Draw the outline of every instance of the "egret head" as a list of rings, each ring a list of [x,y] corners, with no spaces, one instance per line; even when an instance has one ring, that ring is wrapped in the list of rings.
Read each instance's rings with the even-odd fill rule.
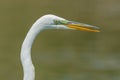
[[[69,29],[78,30],[82,30],[94,32],[100,32],[100,28],[95,26],[90,25],[82,23],[71,21],[65,19],[54,15],[48,14],[50,15],[46,15],[40,18],[41,25],[42,23],[46,29]]]

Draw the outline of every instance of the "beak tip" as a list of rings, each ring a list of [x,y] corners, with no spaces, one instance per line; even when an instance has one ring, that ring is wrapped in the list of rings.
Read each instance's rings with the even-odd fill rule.
[[[99,30],[95,31],[99,33],[101,31]]]

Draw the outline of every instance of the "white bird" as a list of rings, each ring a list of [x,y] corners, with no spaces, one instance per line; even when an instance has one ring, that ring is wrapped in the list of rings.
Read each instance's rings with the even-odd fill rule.
[[[100,31],[98,27],[86,24],[76,22],[70,21],[60,17],[50,14],[46,15],[45,15],[40,18],[33,24],[31,28],[27,34],[27,35],[22,45],[21,50],[21,62],[23,67],[24,75],[23,80],[35,80],[35,69],[33,63],[32,65],[31,52],[32,45],[36,37],[42,30],[49,29],[68,29],[79,30],[83,30],[95,32],[99,32]]]

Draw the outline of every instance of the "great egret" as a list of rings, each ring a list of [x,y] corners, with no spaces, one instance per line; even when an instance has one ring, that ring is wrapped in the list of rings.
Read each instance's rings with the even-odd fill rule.
[[[32,65],[31,54],[31,48],[34,41],[39,32],[40,32],[45,29],[68,29],[79,30],[83,30],[95,32],[99,32],[100,31],[98,27],[82,23],[75,22],[67,20],[63,18],[50,14],[46,15],[45,15],[40,18],[33,24],[31,28],[27,34],[27,35],[22,45],[21,52],[21,61],[23,68],[24,73],[24,77],[23,80],[35,80],[35,71],[33,63]]]

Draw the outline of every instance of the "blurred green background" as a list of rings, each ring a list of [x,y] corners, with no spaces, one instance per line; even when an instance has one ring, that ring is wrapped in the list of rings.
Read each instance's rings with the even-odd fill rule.
[[[87,23],[101,27],[101,32],[99,33],[95,33],[84,31],[61,30],[47,30],[40,33],[35,42],[32,49],[32,56],[33,62],[36,68],[36,80],[120,80],[120,1],[118,0],[0,0],[0,80],[22,80],[23,74],[22,67],[21,65],[19,55],[20,57],[20,51],[21,45],[25,37],[27,32],[36,19],[46,14],[54,14],[62,17],[69,20]]]

